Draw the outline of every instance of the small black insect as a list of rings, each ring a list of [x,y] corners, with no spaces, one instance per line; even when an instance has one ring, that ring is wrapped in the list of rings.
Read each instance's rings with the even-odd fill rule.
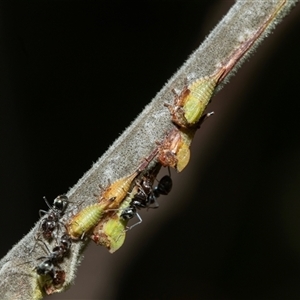
[[[129,227],[127,227],[127,230],[129,230],[136,226],[137,225],[141,223],[142,223],[142,219],[138,213],[137,210],[139,207],[135,204],[131,203],[131,205],[123,210],[120,216],[120,218],[126,221],[128,221],[134,217],[135,215],[140,220],[131,226]]]
[[[138,191],[134,196],[131,202],[132,205],[137,207],[138,209],[145,208],[150,207],[148,206],[152,203],[149,202],[149,196],[152,190],[152,187],[154,178],[149,177],[145,177],[142,181],[137,183],[138,189]]]
[[[139,189],[137,193],[133,198],[130,205],[124,209],[120,216],[123,219],[127,221],[131,219],[135,216],[137,216],[139,220],[138,222],[128,228],[127,230],[131,229],[142,222],[142,220],[140,216],[137,212],[138,209],[147,208],[157,208],[158,204],[156,200],[160,195],[168,195],[172,188],[173,183],[170,174],[170,169],[169,171],[169,175],[166,175],[160,179],[157,186],[152,189],[152,184],[153,180],[150,178],[145,178],[139,185]],[[150,206],[151,204],[155,204],[155,206]]]
[[[148,199],[150,204],[151,204],[155,203],[157,208],[158,206],[156,199],[161,195],[168,195],[172,188],[173,184],[173,183],[172,179],[170,175],[165,175],[165,176],[161,178],[157,186],[153,188],[152,192],[149,194]]]
[[[46,198],[44,196],[44,200],[49,208],[48,212],[44,210],[39,210],[39,216],[44,219],[42,219],[39,227],[39,231],[40,231],[37,235],[36,241],[38,241],[41,235],[48,241],[52,240],[57,234],[58,231],[61,225],[65,227],[65,224],[60,221],[69,203],[69,201],[68,197],[64,194],[60,195],[54,199],[52,207],[49,203]],[[33,247],[30,252],[31,252],[35,249],[36,243],[35,243]],[[54,234],[54,233],[56,229],[56,234]]]
[[[39,265],[34,268],[38,275],[46,276],[47,275],[50,277],[54,285],[60,285],[64,283],[65,276],[65,272],[61,269],[59,265],[68,254],[70,250],[72,243],[71,237],[67,234],[63,234],[60,239],[59,244],[53,248],[51,253],[50,251],[45,243],[41,241],[44,245],[48,251],[49,255],[44,257],[40,257],[39,259],[44,259]]]
[[[40,210],[39,213],[40,217],[46,216],[42,219],[41,223],[42,233],[43,237],[47,240],[51,240],[54,236],[53,235],[55,230],[58,230],[60,225],[58,224],[62,224],[60,221],[68,205],[69,201],[67,196],[63,194],[54,199],[53,205],[51,207],[47,200],[44,196],[44,200],[49,208],[49,211]]]
[[[53,285],[57,286],[58,285],[62,285],[64,282],[65,276],[65,272],[62,270],[61,270],[59,266],[54,264],[51,260],[52,259],[46,259],[38,265],[35,269],[38,275],[43,276],[47,275],[51,278]]]
[[[55,263],[59,263],[63,261],[63,258],[67,256],[70,250],[72,243],[71,237],[67,234],[63,234],[61,238],[60,239],[60,243],[52,249],[52,252],[49,257],[51,257],[53,262]]]

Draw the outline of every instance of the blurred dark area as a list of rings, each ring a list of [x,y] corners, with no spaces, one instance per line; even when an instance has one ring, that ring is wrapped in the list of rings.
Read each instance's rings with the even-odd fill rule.
[[[299,20],[300,9],[296,7],[284,20],[214,99],[209,109],[215,111],[215,115],[207,120],[197,134],[192,150],[190,165],[180,174],[172,173],[174,188],[169,197],[160,197],[160,209],[142,212],[143,223],[127,233],[127,241],[119,251],[112,255],[102,248],[90,244],[74,285],[68,292],[50,297],[54,299],[158,299],[300,299],[300,293],[300,117],[300,103],[297,89],[300,65]],[[5,1],[0,3],[0,133],[1,257],[30,230],[38,218],[38,209],[47,209],[42,196],[52,201],[57,195],[67,192],[130,123],[226,13],[235,1],[144,1],[139,3],[118,1]]]

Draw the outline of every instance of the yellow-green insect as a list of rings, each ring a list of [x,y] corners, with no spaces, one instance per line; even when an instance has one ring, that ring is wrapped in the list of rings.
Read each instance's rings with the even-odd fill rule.
[[[99,223],[105,212],[112,209],[118,209],[122,201],[126,196],[129,189],[132,181],[136,176],[136,171],[135,173],[120,179],[116,181],[105,190],[101,197],[100,202],[88,206],[77,213],[70,221],[67,226],[67,230],[72,239],[77,239],[81,238],[91,230]]]
[[[98,224],[104,212],[104,206],[99,203],[97,203],[86,207],[77,213],[70,221],[67,225],[67,231],[69,235],[70,235],[72,239],[79,239],[81,238],[93,228]]]
[[[150,162],[157,154],[157,149],[154,149],[148,158],[144,160],[139,166],[136,171],[129,175],[117,180],[113,183],[109,185],[99,197],[99,202],[91,205],[83,209],[76,214],[70,221],[67,225],[67,230],[72,239],[79,239],[81,238],[95,227],[99,223],[102,218],[104,213],[110,210],[115,209],[119,209],[120,205],[128,193],[132,182],[137,176],[141,171],[143,171]]]
[[[117,180],[107,187],[104,191],[100,196],[99,198],[99,202],[104,205],[106,205],[106,209],[115,209],[119,207],[121,203],[128,193],[129,190],[134,179],[144,170],[157,154],[158,150],[156,149],[145,159],[144,159],[137,169],[131,174],[127,176],[121,178]]]
[[[210,112],[201,117],[196,128],[196,126],[188,128],[180,128],[180,129],[176,127],[172,130],[169,133],[160,144],[158,148],[158,160],[162,166],[167,167],[176,168],[177,172],[181,172],[185,168],[189,162],[190,158],[190,147],[195,134],[197,130],[204,121],[205,119],[214,114],[214,112]]]
[[[176,169],[179,173],[180,172],[186,167],[189,162],[190,158],[190,146],[191,144],[196,130],[193,128],[189,129],[180,130],[181,140],[181,142],[176,155],[177,161]]]
[[[99,201],[101,204],[105,205],[106,209],[111,209],[118,208],[123,199],[125,198],[130,188],[131,184],[135,177],[139,174],[139,170],[138,170],[133,173],[129,175],[117,180],[108,187],[105,190],[101,195]]]
[[[168,104],[164,104],[170,111],[172,117],[172,121],[180,127],[186,128],[196,126],[198,126],[198,123],[207,105],[208,105],[220,78],[225,71],[222,67],[217,73],[211,76],[206,76],[198,79],[189,85],[184,88],[179,95],[176,94],[174,105]]]
[[[128,191],[133,180],[139,173],[136,171],[130,175],[117,180],[107,188],[105,190],[100,197],[99,202],[88,206],[80,211],[72,218],[67,226],[67,230],[72,239],[77,239],[81,238],[92,229],[99,223],[105,211],[112,208],[118,208],[123,199],[126,197]]]
[[[176,154],[177,162],[176,169],[179,173],[180,172],[186,167],[189,162],[190,158],[190,147],[197,129],[198,129],[198,127],[193,127],[189,128],[182,128],[178,131],[180,131],[181,140]],[[214,112],[210,112],[202,116],[199,121],[198,124],[199,128],[206,118],[207,119],[210,116],[214,114]]]
[[[158,160],[162,166],[175,168],[180,173],[187,165],[190,159],[190,146],[195,133],[197,129],[196,127],[186,129],[182,128],[180,131],[178,128],[174,128],[165,138],[161,144],[158,149]]]
[[[112,253],[119,249],[123,244],[125,240],[127,224],[130,219],[126,220],[120,217],[123,211],[128,207],[129,207],[132,200],[134,196],[138,191],[138,186],[135,186],[133,189],[124,200],[118,209],[114,209],[110,210],[113,214],[109,214],[103,219],[100,222],[94,229],[91,238],[96,244],[101,245],[105,247]]]

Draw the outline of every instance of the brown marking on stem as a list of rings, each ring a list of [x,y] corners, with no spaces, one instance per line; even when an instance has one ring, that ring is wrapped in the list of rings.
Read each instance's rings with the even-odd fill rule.
[[[275,10],[267,19],[255,33],[252,37],[243,43],[229,58],[228,62],[222,67],[225,70],[221,77],[218,79],[218,83],[222,81],[233,68],[236,64],[250,48],[257,40],[266,29],[279,12],[286,3],[286,0],[283,0],[278,6]]]

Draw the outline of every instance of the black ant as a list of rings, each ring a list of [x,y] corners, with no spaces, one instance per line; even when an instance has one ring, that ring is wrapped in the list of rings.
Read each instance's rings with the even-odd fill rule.
[[[70,250],[72,242],[71,237],[67,234],[63,234],[60,240],[59,245],[53,248],[51,254],[49,249],[46,244],[42,241],[46,248],[50,254],[46,257],[41,257],[38,259],[46,259],[39,264],[39,265],[34,268],[38,275],[49,275],[54,285],[63,285],[65,278],[65,271],[61,270],[59,265],[68,254]]]
[[[138,191],[134,196],[131,202],[131,204],[135,206],[139,209],[149,207],[149,206],[151,203],[149,201],[149,196],[151,192],[153,183],[153,178],[149,177],[145,177],[142,182],[142,183],[137,182],[138,190]]]
[[[45,216],[42,220],[40,226],[42,230],[42,232],[38,234],[38,237],[42,234],[45,239],[49,241],[53,239],[54,235],[54,231],[59,229],[59,224],[63,225],[65,228],[65,226],[60,220],[62,217],[68,205],[69,201],[68,197],[64,194],[60,195],[54,199],[52,207],[49,203],[46,198],[47,197],[43,197],[44,200],[49,208],[49,211],[41,210],[39,210],[39,216],[41,217]],[[35,249],[36,243],[35,243],[30,253]]]
[[[54,230],[59,228],[59,223],[62,223],[58,220],[60,220],[64,213],[67,207],[69,202],[68,197],[64,194],[63,194],[54,199],[53,206],[50,206],[45,196],[44,200],[50,209],[49,211],[40,210],[39,213],[40,217],[44,217],[42,216],[45,215],[47,216],[42,220],[41,224],[42,232],[43,237],[47,240],[49,240],[53,238],[53,234]]]
[[[135,215],[138,217],[139,221],[127,229],[129,230],[143,221],[137,212],[138,209],[146,208],[150,208],[150,205],[155,203],[157,205],[151,208],[157,208],[158,204],[155,200],[161,195],[168,195],[172,188],[173,183],[170,174],[170,169],[169,171],[169,175],[166,175],[160,179],[157,186],[152,189],[152,178],[146,178],[139,186],[139,190],[132,200],[130,206],[124,209],[120,216],[122,218],[125,220],[131,220]]]
[[[51,259],[46,259],[35,268],[35,271],[36,269],[38,275],[49,275],[52,281],[53,285],[58,286],[56,285],[61,285],[64,283],[65,279],[65,271],[62,270],[51,261]]]
[[[151,204],[156,203],[156,209],[158,206],[156,199],[161,195],[168,195],[172,188],[173,184],[173,183],[172,179],[170,175],[165,175],[165,176],[161,178],[158,184],[152,191],[149,195],[148,198],[149,203]]]
[[[173,183],[170,172],[170,168],[169,171],[169,175],[166,175],[160,179],[157,186],[152,189],[153,182],[153,178],[147,178],[139,186],[140,186],[138,193],[135,196],[132,201],[132,203],[136,205],[138,209],[143,208],[158,208],[158,204],[156,200],[160,195],[168,195],[172,188]],[[155,206],[150,206],[151,204],[155,204]]]

